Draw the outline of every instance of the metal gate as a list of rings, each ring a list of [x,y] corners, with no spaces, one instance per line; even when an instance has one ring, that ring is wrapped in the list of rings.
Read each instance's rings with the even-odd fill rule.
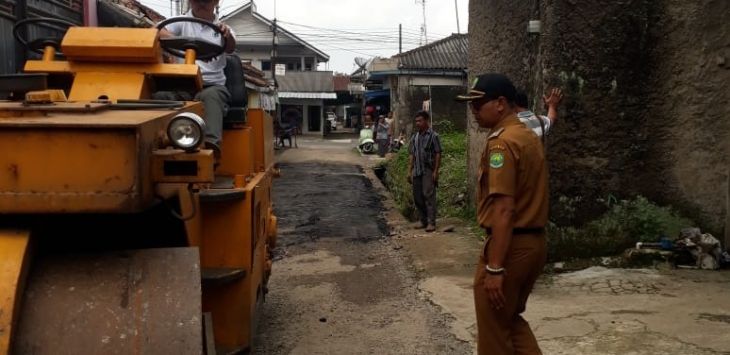
[[[19,72],[27,58],[36,58],[36,54],[27,51],[13,38],[12,30],[15,23],[20,20],[28,18],[49,17],[62,19],[79,25],[83,24],[83,0],[0,0],[0,74],[7,74]],[[63,29],[53,26],[34,26],[30,25],[27,32],[28,38],[35,38],[48,35],[58,35]]]

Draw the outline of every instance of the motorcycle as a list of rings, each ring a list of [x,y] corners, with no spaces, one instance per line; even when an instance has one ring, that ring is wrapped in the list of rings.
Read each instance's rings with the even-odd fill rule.
[[[405,144],[405,137],[402,135],[397,138],[393,138],[390,145],[390,152],[395,153],[399,151]]]
[[[375,140],[373,139],[374,133],[373,135],[373,130],[371,126],[364,126],[360,131],[359,139],[358,144],[358,149],[362,152],[366,154],[370,154],[374,153],[376,148],[375,144]]]

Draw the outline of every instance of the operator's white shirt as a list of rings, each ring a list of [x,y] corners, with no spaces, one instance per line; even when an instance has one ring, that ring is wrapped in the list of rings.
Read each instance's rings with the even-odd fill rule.
[[[222,41],[219,33],[209,27],[202,24],[189,22],[177,22],[167,26],[164,28],[175,36],[190,37],[204,40],[220,46]],[[199,67],[202,75],[203,81],[205,85],[225,85],[226,79],[224,72],[226,65],[225,55],[221,55],[208,61],[197,60],[196,63]],[[191,10],[184,15],[178,17],[194,17]],[[219,24],[220,22],[217,17],[212,23]],[[235,39],[235,34],[231,28],[231,33]]]

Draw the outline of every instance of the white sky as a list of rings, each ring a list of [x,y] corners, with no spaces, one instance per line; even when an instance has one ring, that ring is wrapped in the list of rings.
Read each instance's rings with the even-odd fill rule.
[[[403,52],[419,46],[420,28],[423,21],[422,5],[414,0],[255,0],[258,13],[270,19],[277,18],[281,26],[294,33],[329,55],[330,59],[327,69],[350,74],[355,69],[354,58],[375,56],[388,57],[398,53],[398,23],[403,24]],[[456,9],[454,0],[426,0],[426,21],[429,43],[457,32]],[[468,26],[468,0],[455,0],[458,5],[459,25],[461,32],[466,33]],[[154,9],[164,16],[170,16],[170,0],[138,0],[142,3]],[[247,0],[221,0],[221,13],[226,14],[248,2]]]

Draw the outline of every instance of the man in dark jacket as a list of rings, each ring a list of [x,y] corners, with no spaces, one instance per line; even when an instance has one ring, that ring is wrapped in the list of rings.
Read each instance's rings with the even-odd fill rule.
[[[433,232],[435,229],[437,200],[436,202],[436,190],[438,182],[441,153],[441,146],[438,134],[429,127],[430,115],[425,111],[421,111],[416,114],[415,121],[417,132],[413,134],[409,147],[409,163],[408,180],[412,183],[413,189],[414,202],[418,210],[421,223],[421,227],[425,227],[427,232]]]

